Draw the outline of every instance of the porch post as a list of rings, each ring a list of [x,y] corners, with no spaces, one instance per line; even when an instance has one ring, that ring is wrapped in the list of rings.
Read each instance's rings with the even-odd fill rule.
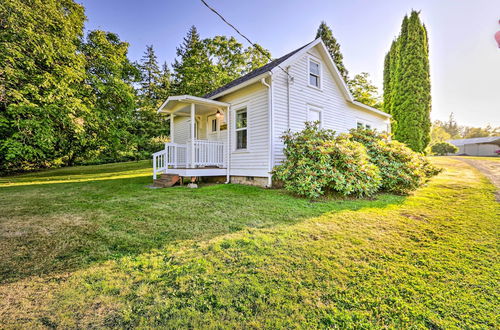
[[[176,115],[172,114],[170,116],[170,142],[173,143],[174,143],[174,116]]]
[[[191,140],[190,153],[191,157],[190,158],[191,162],[190,167],[193,168],[195,167],[195,148],[194,150],[195,144],[195,104],[191,102],[191,115],[190,113],[191,120],[190,125],[191,123]]]

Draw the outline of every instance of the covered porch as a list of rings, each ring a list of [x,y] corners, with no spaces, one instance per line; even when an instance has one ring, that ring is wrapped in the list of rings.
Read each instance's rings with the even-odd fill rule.
[[[153,178],[157,179],[158,174],[166,173],[181,176],[222,176],[227,175],[227,168],[229,137],[228,128],[230,104],[188,95],[170,96],[158,110],[159,114],[168,115],[170,123],[170,142],[165,144],[165,148],[153,154]]]

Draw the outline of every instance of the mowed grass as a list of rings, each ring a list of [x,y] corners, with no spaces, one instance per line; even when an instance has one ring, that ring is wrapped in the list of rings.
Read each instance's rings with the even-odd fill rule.
[[[37,231],[18,239],[28,246],[45,247],[32,237],[50,237],[46,240],[70,241],[52,237],[71,233],[70,229],[58,233],[59,228],[81,227],[79,244],[69,245],[71,252],[65,258],[48,258],[51,264],[29,274],[19,267],[5,273],[4,280],[9,282],[0,287],[0,300],[6,302],[0,312],[0,322],[8,326],[31,327],[74,327],[257,328],[373,328],[386,327],[409,328],[499,328],[498,312],[500,269],[498,261],[500,208],[493,196],[494,187],[472,167],[459,161],[442,157],[432,159],[446,170],[412,196],[405,198],[382,194],[375,200],[310,202],[289,196],[279,191],[232,185],[206,187],[196,190],[182,188],[151,190],[144,188],[151,178],[139,176],[131,178],[0,188],[2,204],[8,199],[9,215],[2,215],[1,224],[19,222],[29,227],[50,227],[50,223],[60,223],[53,231]],[[2,266],[16,250],[2,246]],[[90,238],[93,243],[81,251],[77,247]],[[15,261],[38,264],[28,256]],[[18,197],[27,192],[33,202]],[[35,274],[49,274],[43,277],[23,277]],[[132,170],[145,164],[130,164]],[[90,253],[95,255],[90,259],[81,257]],[[97,247],[101,253],[91,252]],[[54,273],[65,270],[64,275]]]
[[[326,212],[367,207],[384,207],[389,204],[402,202],[403,198],[389,195],[381,195],[376,200],[348,201],[333,201],[326,203],[314,203],[291,197],[279,191],[236,185],[213,185],[194,190],[183,187],[176,187],[168,189],[150,189],[146,186],[152,184],[152,170],[149,161],[74,167],[0,178],[0,266],[0,283],[13,281],[32,275],[46,275],[76,270],[93,263],[138,254],[170,244],[186,240],[200,241],[247,228],[262,228],[282,224],[293,224],[308,217],[317,216]]]

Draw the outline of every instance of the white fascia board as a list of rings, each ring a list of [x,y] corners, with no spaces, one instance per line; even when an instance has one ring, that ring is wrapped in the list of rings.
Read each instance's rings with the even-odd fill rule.
[[[175,96],[171,96],[167,98],[167,99],[160,107],[157,111],[157,113],[163,112],[170,113],[174,113],[175,111],[176,110],[168,111],[163,111],[163,108],[170,102],[178,102],[193,103],[198,104],[215,106],[222,107],[229,107],[229,103],[217,101],[200,97],[198,97],[190,95],[177,95]]]
[[[360,102],[356,101],[351,101],[351,103],[364,109],[379,115],[387,118],[391,118],[392,117],[391,115],[387,113],[377,109],[369,106]]]

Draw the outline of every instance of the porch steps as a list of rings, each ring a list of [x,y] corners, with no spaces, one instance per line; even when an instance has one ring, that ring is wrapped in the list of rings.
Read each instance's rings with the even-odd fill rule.
[[[164,188],[173,186],[177,183],[180,182],[180,178],[178,175],[172,174],[161,174],[159,178],[155,180],[154,179],[153,186],[156,187]]]

